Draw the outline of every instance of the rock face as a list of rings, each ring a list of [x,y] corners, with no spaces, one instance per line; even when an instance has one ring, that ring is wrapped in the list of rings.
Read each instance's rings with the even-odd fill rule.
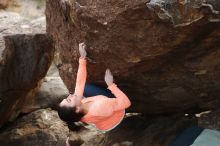
[[[181,115],[176,115],[164,117],[151,117],[137,116],[127,117],[118,127],[111,131],[104,134],[90,126],[82,127],[78,132],[69,131],[67,127],[58,117],[57,112],[50,109],[41,109],[24,116],[20,118],[5,128],[4,132],[0,132],[0,136],[1,146],[12,146],[16,145],[29,146],[37,146],[41,145],[54,146],[64,146],[66,140],[69,135],[70,141],[71,146],[94,146],[98,145],[107,146],[132,146],[136,145],[145,146],[167,146],[173,138],[185,128],[196,123],[196,119],[189,119]]]
[[[36,19],[36,18],[44,16],[45,4],[45,0],[12,0],[9,4],[6,10],[11,12],[15,12],[20,14],[22,16],[26,18],[32,19]]]
[[[41,85],[37,91],[34,97],[25,104],[22,109],[22,112],[27,113],[28,113],[37,109],[52,107],[56,108],[57,104],[60,103],[61,100],[67,97],[69,93],[63,82],[58,73],[58,71],[55,65],[53,63],[48,71],[47,75],[43,80],[43,81]]]
[[[115,81],[120,88],[129,96],[132,101],[132,106],[129,110],[150,114],[157,114],[182,111],[193,108],[199,109],[214,108],[217,106],[215,99],[219,98],[220,92],[220,46],[219,42],[220,36],[220,2],[216,0],[205,1],[201,0],[193,1],[141,0],[110,0],[106,1],[92,0],[47,0],[46,12],[47,20],[47,31],[53,38],[60,54],[59,70],[61,76],[69,90],[74,90],[76,73],[78,65],[78,44],[86,41],[89,60],[88,67],[88,77],[87,81],[105,86],[104,79],[103,79],[106,68],[110,68],[113,72]]]
[[[105,135],[106,137],[102,144],[100,145],[107,146],[137,146],[135,145],[142,146],[168,146],[171,141],[188,126],[191,126],[196,124],[196,119],[190,119],[180,115],[171,115],[173,116],[159,117],[147,117],[139,116],[129,117],[124,120],[117,128],[109,132]]]
[[[216,130],[220,131],[220,111],[219,109],[215,111],[213,111],[210,113],[203,114],[198,120],[198,125],[205,128],[209,129]]]
[[[0,3],[0,9],[3,9],[7,7],[9,3],[10,0],[1,0]]]
[[[0,123],[0,127],[9,120],[13,120],[20,112],[24,104],[33,97],[34,94],[40,82],[39,82],[46,74],[48,70],[53,58],[54,50],[53,44],[51,40],[45,33],[45,21],[40,21],[46,19],[41,19],[31,22],[21,17],[15,13],[1,12],[0,15],[0,116],[1,114]]]
[[[43,109],[36,111],[21,118],[3,132],[0,133],[0,136],[1,146],[12,146],[16,145],[29,146],[37,146],[41,145],[54,146],[65,146],[65,142],[68,136],[70,137],[70,143],[71,143],[75,146],[83,145],[87,146],[91,145],[90,144],[86,142],[93,142],[93,144],[98,145],[98,144],[103,137],[101,133],[93,129],[87,130],[89,129],[81,129],[78,133],[76,132],[69,132],[69,130],[65,124],[58,118],[57,112],[50,109]]]

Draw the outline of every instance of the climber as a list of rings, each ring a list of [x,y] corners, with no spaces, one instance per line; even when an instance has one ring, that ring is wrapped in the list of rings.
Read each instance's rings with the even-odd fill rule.
[[[90,84],[85,84],[87,75],[86,64],[87,63],[86,58],[87,53],[85,50],[85,43],[80,43],[79,46],[79,51],[80,55],[79,62],[79,66],[77,74],[75,91],[74,94],[70,94],[67,98],[61,101],[58,108],[58,114],[60,118],[68,124],[80,121],[89,124],[94,124],[96,127],[98,129],[105,132],[110,130],[116,127],[122,120],[125,114],[125,109],[129,107],[131,103],[127,96],[119,89],[113,81],[113,76],[109,69],[106,70],[104,78],[109,90],[101,88],[101,87]],[[88,98],[84,98],[85,96],[89,96]],[[107,98],[112,96],[114,98]]]

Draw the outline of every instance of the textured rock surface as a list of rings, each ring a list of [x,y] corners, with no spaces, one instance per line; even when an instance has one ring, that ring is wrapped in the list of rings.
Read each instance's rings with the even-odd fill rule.
[[[61,76],[69,90],[73,90],[75,85],[75,77],[78,65],[78,43],[84,41],[88,46],[87,50],[90,58],[90,63],[88,63],[88,82],[96,83],[105,86],[103,78],[105,69],[110,68],[113,72],[116,82],[120,88],[128,94],[133,103],[130,109],[137,112],[155,114],[181,111],[193,108],[214,108],[218,106],[216,100],[220,94],[220,46],[219,42],[220,36],[220,2],[216,0],[205,1],[201,0],[192,1],[142,0],[110,0],[106,1],[90,0],[47,0],[46,14],[47,16],[47,31],[53,38],[60,53],[60,61],[58,64]]]
[[[44,16],[45,4],[45,0],[12,0],[9,4],[6,10],[11,12],[15,12],[20,14],[22,16],[29,19],[35,19],[39,17]]]
[[[0,132],[0,139],[1,143],[0,145],[5,146],[21,145],[24,146],[37,146],[41,145],[54,146],[61,146],[65,145],[65,141],[68,136],[70,137],[70,142],[75,146],[95,146],[99,145],[106,146],[131,146],[135,145],[146,146],[167,146],[173,138],[185,128],[191,125],[196,125],[196,119],[189,119],[181,115],[173,115],[165,117],[151,117],[135,116],[127,117],[118,127],[111,131],[103,134],[95,129],[91,126],[82,127],[79,131],[75,132],[71,131],[70,134],[67,127],[58,117],[57,112],[50,109],[41,109],[24,116],[20,118],[16,121],[8,125],[4,130],[4,132]]]
[[[34,97],[25,104],[22,109],[22,112],[28,113],[34,110],[42,108],[53,107],[55,108],[60,101],[68,96],[69,93],[67,89],[59,75],[56,67],[53,63],[48,71],[47,76],[44,78],[42,83],[40,87],[37,91]]]
[[[205,128],[209,129],[216,130],[220,131],[220,111],[218,108],[218,110],[210,112],[211,113],[206,113],[201,116],[198,120],[198,125]]]
[[[0,14],[0,102],[0,116],[1,114],[0,123],[0,127],[7,121],[15,118],[19,114],[22,107],[33,95],[35,92],[35,88],[38,86],[39,82],[46,74],[53,58],[54,48],[51,40],[45,33],[45,23],[44,18],[36,20],[31,22],[19,16],[18,14],[1,11]]]
[[[133,116],[125,119],[120,126],[108,133],[107,132],[105,139],[102,144],[104,146],[137,146],[135,145],[142,146],[168,146],[168,145],[172,140],[177,135],[182,132],[185,128],[189,126],[196,125],[196,119],[189,119],[183,116],[179,115],[170,115],[172,116],[160,117],[151,117]]]
[[[3,9],[7,7],[9,3],[10,0],[1,0],[0,3],[0,9]]]
[[[68,136],[70,137],[70,143],[74,144],[74,146],[84,145],[86,146],[90,146],[91,142],[92,141],[94,145],[98,145],[98,144],[103,137],[102,134],[94,129],[89,130],[85,128],[82,129],[78,132],[69,132],[68,128],[67,127],[58,117],[57,112],[54,111],[50,109],[43,109],[34,112],[30,114],[26,115],[10,125],[8,128],[5,128],[4,132],[1,132],[0,135],[1,146],[12,146],[16,145],[27,146],[38,146],[40,145],[45,146],[43,145],[52,146],[65,146],[65,142]]]

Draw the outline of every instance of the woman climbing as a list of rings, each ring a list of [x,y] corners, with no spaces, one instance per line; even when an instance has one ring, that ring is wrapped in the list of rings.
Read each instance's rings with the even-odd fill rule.
[[[104,131],[108,131],[116,127],[122,120],[125,114],[125,109],[129,107],[131,103],[127,96],[119,89],[113,81],[113,76],[109,69],[106,70],[105,75],[105,81],[108,87],[111,92],[107,90],[91,84],[86,84],[86,78],[87,74],[86,63],[87,63],[86,58],[85,44],[81,43],[79,46],[79,54],[80,52],[79,64],[76,81],[76,85],[74,94],[71,94],[59,104],[58,113],[59,117],[68,124],[73,124],[71,123],[81,121],[90,124],[94,124],[99,130]],[[113,98],[107,98],[113,95]],[[86,98],[83,96],[90,96]]]

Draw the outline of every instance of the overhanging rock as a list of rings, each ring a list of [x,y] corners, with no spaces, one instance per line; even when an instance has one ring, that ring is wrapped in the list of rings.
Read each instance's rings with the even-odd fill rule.
[[[104,73],[106,68],[110,68],[113,73],[115,81],[120,88],[127,94],[132,101],[131,111],[152,114],[158,114],[171,112],[184,111],[190,109],[204,109],[216,107],[216,100],[220,94],[220,80],[219,76],[220,72],[220,31],[219,12],[220,8],[219,1],[215,0],[203,2],[203,0],[191,1],[139,0],[111,0],[107,1],[89,0],[78,1],[74,0],[47,0],[46,17],[47,15],[47,31],[53,38],[60,54],[59,70],[61,76],[69,90],[74,90],[75,80],[78,64],[78,43],[85,42],[88,47],[87,52],[90,59],[88,66],[88,78],[87,82],[98,84],[105,86],[104,79]]]

